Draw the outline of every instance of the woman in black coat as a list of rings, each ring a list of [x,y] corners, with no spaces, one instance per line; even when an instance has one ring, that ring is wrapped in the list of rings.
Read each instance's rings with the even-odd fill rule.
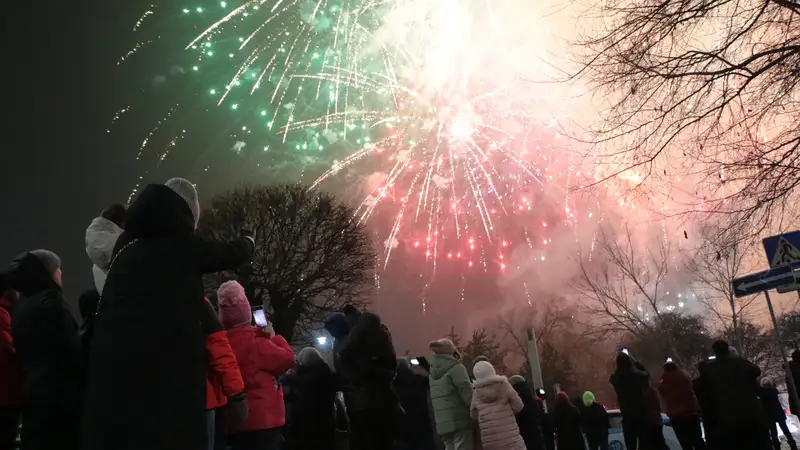
[[[252,238],[242,238],[230,243],[206,242],[194,233],[200,211],[194,187],[187,180],[173,179],[165,185],[148,185],[130,207],[124,233],[118,239],[98,310],[90,354],[89,380],[84,421],[83,450],[160,450],[199,450],[207,447],[206,396],[206,356],[201,319],[205,303],[201,278],[203,274],[234,268],[250,261],[254,244]]]
[[[433,423],[430,416],[428,397],[430,389],[428,375],[424,368],[418,364],[412,368],[407,359],[398,357],[397,370],[393,385],[398,400],[404,411],[399,420],[399,438],[402,450],[431,450],[435,449]]]
[[[60,260],[54,253],[44,250],[35,250],[16,259],[9,270],[9,286],[21,294],[12,322],[14,343],[23,378],[21,419],[24,425],[22,432],[22,448],[29,450],[77,450],[80,446],[80,419],[85,371],[77,323],[68,307],[61,290],[61,277]]]
[[[509,382],[520,397],[523,403],[523,409],[515,415],[518,427],[526,446],[527,450],[543,450],[544,446],[541,423],[542,419],[539,415],[539,407],[530,387],[523,377],[518,374],[509,378]]]
[[[553,419],[557,436],[556,437],[556,447],[560,450],[586,450],[581,427],[582,418],[578,409],[571,403],[567,394],[562,391],[557,396],[553,414]]]
[[[287,410],[289,414],[284,432],[289,450],[327,450],[332,448],[335,437],[335,414],[336,378],[317,350],[310,346],[301,350],[297,357],[297,366],[293,373],[287,374],[285,383],[291,386],[286,395]]]

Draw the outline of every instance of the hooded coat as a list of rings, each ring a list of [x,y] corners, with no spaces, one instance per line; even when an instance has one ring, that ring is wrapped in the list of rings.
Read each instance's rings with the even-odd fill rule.
[[[645,411],[644,392],[649,383],[649,374],[644,368],[625,353],[618,353],[615,372],[610,377],[610,381],[617,395],[619,407],[623,417],[628,417],[628,420],[636,421],[643,417]]]
[[[295,371],[286,377],[286,383],[292,387],[286,395],[287,411],[291,411],[288,417],[284,433],[290,450],[326,450],[330,448],[335,436],[335,418],[336,380],[334,375],[327,364],[322,359],[309,364],[299,365]]]
[[[582,418],[580,412],[570,401],[566,393],[560,392],[557,397],[553,413],[553,417],[556,433],[556,445],[559,450],[585,450],[585,446],[581,429]]]
[[[760,397],[765,415],[768,421],[773,422],[778,422],[786,420],[786,415],[779,398],[779,392],[774,385],[766,385],[761,387]]]
[[[428,358],[430,365],[430,393],[437,434],[442,435],[473,428],[473,422],[470,416],[470,406],[472,402],[473,391],[466,368],[451,354],[434,354]]]
[[[472,399],[471,412],[472,418],[477,421],[480,429],[482,446],[484,450],[525,450],[526,448],[516,422],[515,415],[523,409],[523,403],[519,396],[504,376],[493,375],[474,381],[475,391]]]
[[[110,266],[112,258],[112,254],[119,236],[123,233],[123,229],[110,220],[103,217],[96,217],[87,228],[85,234],[85,245],[87,254],[93,264],[92,270],[97,291],[102,294],[108,270]]]
[[[201,279],[203,274],[235,268],[250,260],[253,249],[252,241],[244,238],[228,243],[207,242],[194,233],[195,218],[185,200],[165,185],[147,185],[129,209],[124,232],[118,240],[95,322],[84,422],[84,450],[146,449],[155,450],[196,450],[207,446],[206,387],[207,358],[202,327],[202,315],[206,306]]]
[[[397,373],[393,383],[394,390],[405,413],[402,417],[400,425],[400,434],[403,438],[408,448],[418,450],[434,448],[432,423],[428,404],[429,380],[427,376],[415,373],[411,369],[406,359],[398,359]]]
[[[79,448],[81,407],[85,373],[78,326],[68,306],[60,288],[37,257],[30,252],[16,260],[9,271],[9,285],[19,292],[21,297],[12,320],[14,344],[23,376],[22,401],[22,420],[25,425],[22,432],[23,447],[27,450],[74,450]]]
[[[658,388],[659,393],[664,402],[667,415],[672,419],[680,419],[695,416],[699,417],[700,411],[698,401],[695,395],[691,379],[687,373],[679,368],[671,370],[665,370],[660,381]]]
[[[338,360],[337,371],[339,376],[344,379],[343,389],[344,399],[349,413],[365,411],[392,410],[397,407],[397,401],[390,387],[395,375],[396,365],[396,356],[390,336],[377,315],[365,312],[358,316],[353,326],[335,348],[336,356]]]
[[[758,381],[761,371],[758,366],[738,356],[731,355],[722,357],[718,356],[715,360],[707,362],[703,375],[707,377],[706,384],[713,403],[713,410],[715,414],[715,419],[720,427],[726,427],[730,428],[743,425],[748,426],[755,424],[765,424],[762,406],[759,399],[760,389]]]
[[[524,379],[515,382],[514,376],[510,380],[515,391],[516,391],[523,403],[523,409],[515,415],[519,430],[525,443],[527,450],[538,450],[543,449],[542,420],[540,416],[540,407],[533,395],[530,385]]]

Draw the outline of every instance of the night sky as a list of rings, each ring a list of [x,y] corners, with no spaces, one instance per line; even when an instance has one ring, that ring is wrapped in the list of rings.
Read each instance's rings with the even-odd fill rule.
[[[3,15],[6,70],[5,173],[0,179],[3,211],[0,267],[6,267],[16,254],[39,248],[51,249],[62,257],[66,297],[74,303],[81,291],[92,287],[91,264],[84,250],[84,231],[89,222],[111,203],[124,203],[143,171],[134,156],[148,127],[144,125],[126,136],[125,132],[106,133],[113,114],[165,67],[138,64],[135,71],[120,71],[115,63],[132,46],[131,26],[150,3],[140,0],[120,2],[85,0],[70,2],[43,1],[15,3],[13,13]],[[465,331],[479,325],[480,317],[491,317],[499,312],[496,274],[478,271],[466,278],[443,267],[430,289],[424,289],[426,277],[419,258],[406,261],[400,250],[391,267],[393,276],[386,279],[374,307],[391,327],[397,344],[414,352],[423,350],[429,340],[443,336],[453,324]],[[255,172],[243,177],[240,169],[250,161],[230,157],[229,151],[213,156],[221,161],[212,173],[204,174],[197,154],[171,156],[161,168],[146,175],[145,181],[162,182],[173,176],[184,176],[197,183],[202,202],[215,193],[238,183],[282,181]],[[421,292],[427,292],[427,313],[423,318]],[[155,120],[144,112],[137,126]]]
[[[124,201],[136,175],[110,144],[104,128],[114,108],[115,61],[123,48],[118,27],[141,8],[141,0],[118,2],[95,0],[62,1],[46,0],[42,2],[17,2],[3,15],[2,22],[5,62],[4,75],[5,97],[4,175],[0,180],[4,215],[0,256],[4,267],[17,253],[38,248],[52,249],[62,257],[66,292],[72,299],[91,284],[91,265],[83,250],[85,227],[106,205],[114,201]]]

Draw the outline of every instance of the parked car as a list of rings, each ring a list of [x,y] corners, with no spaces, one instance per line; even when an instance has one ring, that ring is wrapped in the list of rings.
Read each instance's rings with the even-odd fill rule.
[[[608,410],[609,419],[611,426],[609,433],[609,450],[626,450],[622,428],[622,415],[619,409]],[[682,450],[682,449],[671,426],[669,426],[669,419],[666,415],[662,414],[662,421],[664,421],[663,434],[669,450]]]

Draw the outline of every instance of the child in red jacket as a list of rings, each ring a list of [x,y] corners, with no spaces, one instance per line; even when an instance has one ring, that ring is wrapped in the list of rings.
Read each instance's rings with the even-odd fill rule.
[[[234,435],[234,450],[278,450],[281,445],[281,429],[285,423],[285,408],[282,388],[276,379],[295,365],[295,356],[285,339],[274,332],[269,325],[265,330],[251,326],[251,309],[243,288],[237,281],[229,281],[220,286],[218,293],[220,317],[225,328],[232,348],[237,358],[244,383],[250,412],[244,422],[233,427]]]
[[[208,299],[206,299],[202,319],[202,325],[205,337],[205,346],[208,358],[207,385],[208,435],[209,440],[208,450],[214,450],[216,439],[216,410],[230,404],[238,419],[242,422],[247,414],[247,406],[244,399],[244,384],[237,361],[228,339],[227,334]]]
[[[11,314],[16,303],[17,295],[15,291],[6,288],[5,274],[0,274],[0,450],[13,450],[16,446],[15,444],[20,414],[21,384],[22,379],[13,343],[11,325]]]

